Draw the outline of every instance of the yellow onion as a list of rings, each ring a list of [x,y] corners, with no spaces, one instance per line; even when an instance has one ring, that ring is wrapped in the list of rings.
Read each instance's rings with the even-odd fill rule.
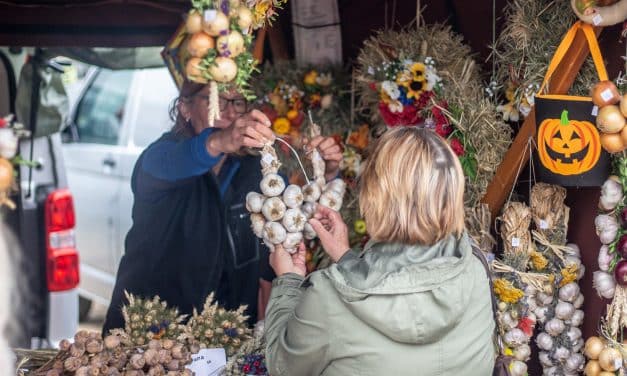
[[[194,34],[202,30],[202,17],[198,12],[194,11],[193,11],[189,13],[189,14],[186,21],[186,27],[187,33],[192,34]]]
[[[253,21],[253,16],[251,11],[247,7],[243,6],[238,9],[238,26],[241,28],[242,32],[246,33],[250,30],[248,30],[251,25]]]
[[[627,117],[627,94],[623,94],[622,99],[621,97],[620,107],[619,105],[622,115],[623,113],[623,116]]]
[[[588,338],[585,344],[584,353],[588,359],[597,360],[599,357],[599,355],[605,346],[604,342],[599,337],[593,336]]]
[[[9,189],[13,183],[14,176],[14,172],[13,165],[6,159],[0,157],[0,191],[5,191]]]
[[[217,57],[214,62],[215,63],[209,67],[209,72],[213,79],[218,82],[225,83],[232,81],[236,77],[237,73],[237,65],[232,59],[224,57]]]
[[[244,40],[242,36],[239,32],[235,31],[231,31],[228,35],[221,36],[216,40],[217,49],[221,56],[227,57],[234,58],[242,53],[245,49],[244,44]]]
[[[599,376],[616,376],[615,373],[616,372],[602,371],[599,374]]]
[[[186,65],[186,70],[187,78],[192,81],[197,82],[203,83],[207,83],[207,80],[202,76],[202,72],[200,67],[201,59],[196,57],[192,57],[194,58],[190,58]]]
[[[619,102],[621,98],[617,88],[612,81],[606,80],[598,83],[593,87],[591,91],[591,95],[593,103],[599,107],[602,108],[608,105],[612,105]]]
[[[612,105],[607,105],[599,110],[596,120],[597,127],[604,133],[615,133],[620,132],[623,128],[625,124],[625,118],[621,112],[618,106]]]
[[[585,369],[584,370],[584,375],[589,376],[599,376],[602,370],[600,365],[599,365],[598,361],[594,360],[590,360],[586,365]]]
[[[604,149],[610,153],[615,153],[619,152],[623,150],[625,146],[622,140],[621,133],[600,133],[600,138],[601,144]]]
[[[201,58],[207,55],[208,52],[215,47],[215,43],[213,38],[204,32],[201,31],[191,35],[187,44],[187,50],[191,56]]]
[[[215,37],[226,33],[229,29],[229,20],[227,16],[223,13],[218,11],[207,11],[205,14],[205,19],[203,20],[203,24],[202,29],[208,34]]]
[[[612,372],[617,370],[621,367],[622,363],[622,357],[619,351],[614,348],[608,347],[601,351],[599,355],[599,364],[603,370]]]

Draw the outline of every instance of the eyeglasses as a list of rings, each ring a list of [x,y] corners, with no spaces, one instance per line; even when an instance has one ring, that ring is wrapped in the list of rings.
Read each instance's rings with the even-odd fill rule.
[[[219,97],[219,107],[220,111],[225,111],[230,103],[237,114],[243,114],[247,112],[248,106],[246,99],[240,98],[229,99],[227,98]],[[209,95],[197,95],[195,96],[209,102]]]

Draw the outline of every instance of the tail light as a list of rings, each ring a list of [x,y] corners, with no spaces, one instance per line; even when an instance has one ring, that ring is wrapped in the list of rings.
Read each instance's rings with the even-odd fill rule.
[[[47,251],[47,278],[49,291],[65,291],[76,287],[79,282],[79,268],[78,253],[76,249],[74,230],[75,224],[75,216],[72,195],[68,190],[64,189],[56,190],[49,194],[46,200],[45,206],[46,247]]]

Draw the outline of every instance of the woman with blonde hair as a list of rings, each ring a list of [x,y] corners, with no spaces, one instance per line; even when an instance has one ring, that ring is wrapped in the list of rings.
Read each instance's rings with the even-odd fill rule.
[[[267,361],[271,375],[491,375],[494,364],[495,351],[492,339],[494,325],[488,279],[482,262],[473,255],[470,240],[464,229],[464,211],[463,202],[464,178],[459,161],[445,141],[431,130],[410,127],[389,130],[377,141],[365,165],[360,181],[360,208],[372,239],[360,255],[349,250],[347,227],[337,212],[321,206],[310,223],[318,234],[325,250],[336,263],[327,269],[315,272],[305,278],[304,249],[292,256],[279,248],[269,258],[278,278],[274,281],[266,316]]]

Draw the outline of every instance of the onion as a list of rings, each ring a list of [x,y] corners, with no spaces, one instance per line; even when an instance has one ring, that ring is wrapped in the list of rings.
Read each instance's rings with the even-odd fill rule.
[[[619,261],[615,268],[614,273],[615,278],[617,283],[622,286],[627,286],[627,260],[622,259],[624,260]]]
[[[588,376],[597,376],[601,373],[602,369],[597,360],[590,360],[587,364],[584,370],[584,374]]]
[[[222,83],[226,83],[232,81],[236,77],[238,69],[236,63],[232,59],[225,57],[219,56],[214,61],[214,65],[210,66],[209,71],[212,78],[216,81]]]
[[[208,52],[215,47],[215,43],[213,38],[205,33],[201,31],[194,34],[190,37],[187,45],[187,49],[190,55],[194,57],[202,58],[207,55]]]
[[[0,158],[0,191],[6,191],[12,186],[14,177],[13,165],[7,160],[3,158]]]
[[[627,145],[627,131],[626,127],[623,127],[623,128],[619,134],[620,134],[623,144]]]
[[[606,80],[600,82],[593,86],[591,92],[592,102],[600,108],[617,103],[622,99],[615,84],[612,81]]]
[[[603,370],[612,372],[618,370],[622,365],[622,357],[619,350],[609,347],[601,351],[599,355],[599,364]]]
[[[227,33],[229,29],[229,19],[225,14],[221,12],[209,13],[210,11],[205,13],[205,18],[203,21],[203,30],[208,34],[215,37]]]
[[[587,339],[585,344],[584,353],[589,359],[596,360],[599,358],[599,355],[606,345],[604,343],[599,337],[593,336]]]
[[[596,121],[597,126],[602,132],[607,133],[616,133],[620,132],[623,128],[625,124],[625,118],[622,114],[618,106],[613,105],[609,105],[600,109],[597,116]]]
[[[616,250],[623,258],[627,258],[627,234],[625,234],[620,237],[616,247]],[[623,214],[621,212],[621,219],[622,221],[622,216]],[[625,211],[624,209],[623,212]]]
[[[619,133],[600,133],[600,139],[602,146],[607,152],[612,153],[616,153],[621,151],[625,148],[621,137]]]
[[[242,53],[245,49],[244,44],[244,40],[242,36],[239,32],[235,31],[231,31],[228,35],[220,36],[217,40],[217,49],[221,56],[229,57],[234,58]]]
[[[187,33],[192,34],[194,34],[202,30],[202,17],[198,12],[194,11],[193,11],[189,13],[189,14],[186,21],[186,27]]]
[[[625,95],[624,93],[621,99],[620,106],[621,113],[623,114],[623,116],[627,117],[627,92]]]
[[[191,57],[188,61],[186,65],[186,72],[188,79],[196,82],[207,83],[207,80],[202,76],[202,72],[200,67],[201,59],[196,57]]]
[[[243,6],[238,9],[238,26],[241,28],[242,32],[247,33],[250,26],[252,24],[253,18],[252,12],[245,6]]]

